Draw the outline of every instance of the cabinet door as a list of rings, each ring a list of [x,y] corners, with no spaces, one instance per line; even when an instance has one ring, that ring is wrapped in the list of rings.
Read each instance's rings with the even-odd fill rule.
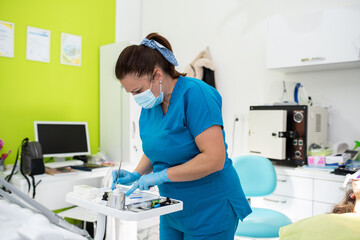
[[[327,10],[324,14],[323,20],[325,24],[323,29],[325,37],[324,47],[325,49],[327,59],[326,60],[327,63],[333,63],[355,61],[360,61],[360,5],[346,7]]]
[[[313,204],[313,215],[326,214],[331,213],[333,208],[336,205],[332,204],[319,202],[314,201]]]
[[[131,163],[137,164],[140,160],[143,154],[142,147],[142,143],[140,137],[139,124],[139,120],[141,112],[141,107],[137,104],[132,96],[129,96],[130,100],[130,132],[130,157],[129,159]]]
[[[286,131],[286,117],[287,111],[283,110],[253,110],[249,112],[248,120],[249,126],[249,135],[248,142],[249,152],[261,155],[262,156],[273,159],[285,160],[286,146],[286,138],[280,138],[278,133]]]
[[[272,17],[268,22],[267,67],[271,69],[297,68],[300,71],[323,69],[330,68],[343,68],[360,66],[360,5],[353,5],[349,6],[340,7],[294,16],[285,17],[281,16]]]
[[[345,190],[342,186],[343,183],[341,182],[330,181],[324,180],[315,179],[314,182],[314,201],[322,202],[325,203],[336,204],[340,202],[345,196]]]
[[[311,200],[313,199],[313,179],[311,178],[292,176],[277,174],[277,186],[273,194],[285,196],[302,199]]]
[[[312,216],[312,201],[287,197],[274,194],[263,198],[262,199],[258,198],[255,200],[252,199],[251,204],[252,207],[258,207],[270,209],[278,211],[284,214],[289,217],[293,221],[297,221]]]
[[[268,29],[267,62],[267,68],[273,68],[292,67],[312,64],[316,61],[318,63],[324,62],[324,58],[325,54],[323,46],[324,39],[322,15],[321,13],[315,12],[304,15],[287,17],[276,16],[268,21]],[[307,61],[306,59],[316,57],[317,60]]]
[[[119,43],[105,45],[100,47],[100,149],[108,155],[112,161],[119,162],[122,157],[122,139],[123,133],[121,124],[125,115],[122,112],[123,96],[120,82],[116,78],[114,73],[117,59],[122,50],[129,44],[125,42]]]

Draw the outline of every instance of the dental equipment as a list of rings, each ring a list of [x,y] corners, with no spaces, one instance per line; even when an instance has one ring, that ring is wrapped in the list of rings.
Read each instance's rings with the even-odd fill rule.
[[[23,201],[28,205],[32,207],[32,208],[40,213],[45,216],[48,220],[56,225],[68,230],[74,233],[79,234],[89,239],[92,239],[88,232],[85,230],[81,229],[76,226],[69,223],[55,213],[45,207],[28,196],[16,188],[6,181],[1,177],[0,178],[0,182],[2,186],[11,191],[13,194],[18,196]],[[20,206],[24,206],[29,207],[22,203],[21,203],[12,196],[9,194],[5,194],[4,191],[1,191],[1,195],[2,195],[15,203],[19,204]]]
[[[115,187],[116,189],[116,186],[119,176],[120,173],[122,160],[120,158],[119,166],[116,178],[114,181]]]

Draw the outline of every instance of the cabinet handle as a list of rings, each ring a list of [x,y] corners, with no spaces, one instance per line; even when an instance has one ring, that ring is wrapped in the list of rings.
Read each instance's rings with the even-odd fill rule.
[[[132,135],[133,140],[135,138],[136,126],[134,120],[132,123],[133,128]]]
[[[285,200],[278,200],[265,197],[263,199],[266,201],[272,202],[285,204],[287,201]]]
[[[287,179],[277,179],[278,182],[287,182]]]
[[[301,61],[302,62],[318,61],[323,61],[327,58],[321,57],[312,57],[308,58],[302,58]]]

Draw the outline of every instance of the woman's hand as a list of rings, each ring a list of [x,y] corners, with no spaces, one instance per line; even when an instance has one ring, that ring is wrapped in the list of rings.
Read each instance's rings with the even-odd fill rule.
[[[132,193],[138,188],[141,190],[149,190],[149,188],[153,186],[162,184],[166,182],[170,182],[166,172],[166,169],[165,169],[160,172],[148,174],[140,177],[139,181],[138,181],[133,185],[131,189],[127,191],[126,196],[128,196]]]
[[[114,170],[112,173],[113,178],[113,182],[111,187],[112,191],[115,187],[115,185],[116,183],[126,185],[130,185],[141,177],[139,173],[135,171],[132,173],[129,172],[125,170],[120,170],[120,172],[117,180],[118,170]]]

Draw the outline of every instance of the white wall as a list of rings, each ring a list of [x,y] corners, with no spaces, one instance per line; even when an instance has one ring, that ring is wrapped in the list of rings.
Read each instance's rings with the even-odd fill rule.
[[[209,46],[211,54],[216,65],[216,78],[218,89],[223,97],[223,114],[229,152],[235,155],[246,151],[247,141],[247,126],[246,119],[248,111],[250,105],[259,105],[272,103],[279,100],[282,95],[282,80],[286,81],[289,87],[288,94],[289,100],[293,93],[293,87],[296,82],[301,82],[306,88],[308,95],[312,96],[314,102],[322,106],[329,106],[330,123],[329,130],[329,142],[344,141],[353,147],[353,141],[360,138],[360,129],[359,125],[360,113],[357,93],[360,89],[360,69],[286,74],[266,69],[266,47],[267,19],[276,14],[288,15],[355,3],[360,3],[360,0],[315,0],[305,0],[301,1],[289,0],[184,0],[180,1],[168,0],[147,0],[142,2],[140,12],[142,20],[141,28],[133,29],[135,31],[140,30],[141,39],[151,32],[158,32],[168,38],[172,44],[174,52],[180,65],[179,70],[189,63],[197,56],[198,52]],[[235,115],[239,117],[241,121],[236,123],[234,139],[232,137],[234,120]],[[234,149],[231,147],[235,140]]]
[[[142,20],[143,22],[141,11],[142,13],[142,0],[116,0],[116,14],[115,37],[115,41],[118,42],[122,41],[137,42],[141,39],[142,25]]]

